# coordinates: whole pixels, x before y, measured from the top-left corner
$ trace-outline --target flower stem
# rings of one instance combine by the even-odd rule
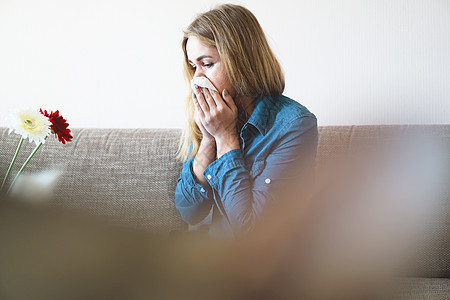
[[[28,163],[37,151],[41,146],[44,143],[40,142],[29,156],[20,169],[16,175],[9,188],[7,192],[6,193],[7,196],[8,194],[12,188],[15,182],[22,172],[25,167],[26,167]]]
[[[24,139],[25,138],[21,137],[16,151],[10,164],[3,181],[1,186],[0,189],[0,195],[1,193],[9,175],[13,165],[14,164],[17,157],[20,149],[23,143]]]

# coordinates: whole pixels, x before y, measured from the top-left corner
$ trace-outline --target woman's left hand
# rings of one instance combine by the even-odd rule
[[[232,98],[225,89],[221,95],[215,91],[206,88],[198,87],[194,92],[196,96],[198,104],[200,119],[205,129],[217,140],[225,139],[226,140],[237,137],[236,128],[236,123],[238,112],[238,110]]]

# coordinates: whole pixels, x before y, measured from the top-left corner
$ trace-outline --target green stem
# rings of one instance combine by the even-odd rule
[[[13,165],[14,164],[17,157],[20,149],[23,143],[24,139],[22,136],[21,138],[16,151],[10,164],[3,181],[1,186],[0,189],[0,195],[1,193],[9,175]]]
[[[28,163],[37,151],[41,146],[44,143],[40,142],[42,143],[38,144],[31,154],[29,156],[20,169],[12,182],[7,192],[6,193],[7,196],[8,194],[12,188],[15,182],[22,172],[25,167],[26,167]]]

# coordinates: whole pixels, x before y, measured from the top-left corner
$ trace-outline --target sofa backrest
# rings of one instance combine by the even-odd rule
[[[167,233],[173,230],[183,230],[188,227],[180,218],[173,201],[177,178],[181,171],[182,163],[175,158],[181,130],[165,129],[74,129],[72,133],[74,137],[73,141],[64,145],[51,138],[42,146],[25,169],[24,174],[50,170],[61,171],[61,175],[55,186],[55,205],[86,209],[90,214],[112,217],[118,224],[142,228],[161,233]],[[19,141],[19,136],[15,134],[7,136],[7,129],[2,128],[0,132],[0,173],[2,177],[5,173]],[[35,146],[25,141],[11,176],[14,176],[20,166]]]
[[[443,168],[450,171],[450,124],[442,125],[382,125],[348,126],[331,126],[319,127],[319,141],[317,155],[316,173],[318,177],[324,176],[329,165],[342,158],[342,154],[356,153],[361,145],[370,145],[371,142],[378,146],[384,141],[389,141],[389,137],[395,137],[404,133],[420,133],[436,138],[440,143],[447,155],[447,160],[442,162],[446,164]],[[417,276],[430,277],[441,277],[450,278],[450,181],[450,173],[448,171],[445,179],[448,183],[444,190],[442,199],[439,199],[442,211],[442,215],[435,219],[431,220],[429,225],[434,226],[435,230],[434,234],[424,237],[425,244],[420,251],[418,259],[414,263],[414,269],[413,273]],[[423,201],[428,201],[431,199],[423,199]],[[429,153],[423,153],[424,157]]]
[[[164,234],[174,230],[184,230],[188,227],[180,218],[173,201],[176,183],[183,164],[175,158],[181,131],[177,129],[94,129],[73,129],[74,140],[64,146],[52,138],[48,139],[44,146],[38,151],[25,170],[24,174],[36,173],[45,170],[56,170],[62,172],[55,185],[55,205],[86,209],[92,215],[104,215],[112,217],[120,224],[143,228]],[[377,138],[392,129],[407,128],[404,126],[372,125],[368,126],[331,126],[319,127],[319,141],[317,157],[318,176],[324,170],[329,162],[339,158],[341,154],[349,151],[363,140]],[[450,272],[450,207],[447,206],[445,223],[441,229],[442,233],[439,239],[426,249],[420,267],[421,273],[430,276],[447,276]],[[8,128],[0,128],[0,180],[4,176],[19,141],[19,136],[15,134],[8,136]],[[25,141],[12,172],[12,178],[35,146]],[[450,125],[425,125],[444,139],[450,143]],[[446,204],[450,204],[450,195],[446,195]]]

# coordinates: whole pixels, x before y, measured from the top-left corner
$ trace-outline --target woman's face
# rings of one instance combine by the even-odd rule
[[[186,50],[189,62],[195,71],[194,77],[204,77],[208,78],[220,93],[225,89],[228,91],[232,98],[235,98],[235,91],[228,79],[225,66],[219,55],[219,54],[216,48],[205,44],[198,38],[194,36],[190,36],[186,44]]]

